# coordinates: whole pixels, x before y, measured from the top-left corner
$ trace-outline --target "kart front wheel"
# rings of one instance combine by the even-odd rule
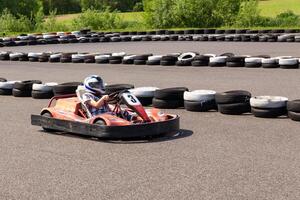
[[[101,126],[106,126],[107,125],[105,121],[101,119],[99,119],[93,123],[96,125]]]
[[[41,115],[44,117],[52,118],[53,116],[50,114],[52,113],[46,112]],[[54,129],[50,129],[48,128],[42,127],[44,131],[49,132],[55,132],[55,130]]]

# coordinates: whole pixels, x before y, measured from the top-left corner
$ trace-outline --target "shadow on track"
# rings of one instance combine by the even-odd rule
[[[169,133],[157,136],[150,137],[146,137],[132,138],[120,140],[120,139],[115,140],[113,139],[109,139],[95,138],[76,134],[72,134],[63,132],[46,132],[42,130],[38,132],[45,133],[55,135],[57,135],[67,137],[77,138],[81,139],[90,140],[98,142],[101,142],[115,144],[133,144],[148,143],[152,143],[170,141],[178,139],[181,139],[193,135],[193,131],[184,129],[181,129],[177,132],[173,133]]]

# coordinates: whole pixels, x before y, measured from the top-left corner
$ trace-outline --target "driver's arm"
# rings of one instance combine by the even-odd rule
[[[92,100],[88,101],[88,104],[95,108],[99,109],[101,107],[109,100],[109,96],[107,95],[105,95],[101,97],[102,98],[97,101]]]

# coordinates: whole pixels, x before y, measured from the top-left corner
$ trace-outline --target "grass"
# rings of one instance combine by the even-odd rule
[[[261,10],[261,14],[262,16],[273,17],[285,11],[290,10],[294,12],[295,14],[300,15],[300,0],[261,0],[259,3],[259,9]]]

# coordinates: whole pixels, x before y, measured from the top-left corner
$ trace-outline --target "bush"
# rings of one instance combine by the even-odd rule
[[[143,11],[143,3],[141,2],[137,2],[133,8],[133,12],[139,12]]]
[[[237,16],[234,25],[238,27],[247,27],[262,26],[268,23],[268,19],[260,16],[260,12],[258,9],[258,1],[256,0],[247,0],[249,1],[244,1],[241,5]]]
[[[0,31],[5,32],[32,32],[34,28],[34,26],[31,20],[27,17],[22,15],[18,19],[13,15],[6,9],[2,12],[2,13],[0,17]]]
[[[58,23],[56,19],[56,10],[53,11],[51,11],[49,16],[47,18],[40,26],[40,28],[36,26],[37,30],[40,31],[48,32],[61,31],[65,31],[71,29],[65,25],[61,23]]]
[[[286,11],[276,16],[275,20],[274,18],[274,22],[273,26],[288,27],[292,27],[299,26],[300,24],[300,17],[292,12],[293,11]]]
[[[74,19],[73,24],[74,29],[79,29],[84,27],[86,28],[90,28],[94,30],[102,30],[115,29],[126,28],[126,23],[122,22],[116,11],[110,12],[110,9],[107,7],[104,11],[100,11],[92,9],[88,9],[86,10],[81,14],[80,14],[78,18]]]
[[[223,25],[232,25],[239,11],[242,0],[144,0],[144,9],[146,12],[146,21],[150,26],[159,28],[178,27],[215,27]]]

